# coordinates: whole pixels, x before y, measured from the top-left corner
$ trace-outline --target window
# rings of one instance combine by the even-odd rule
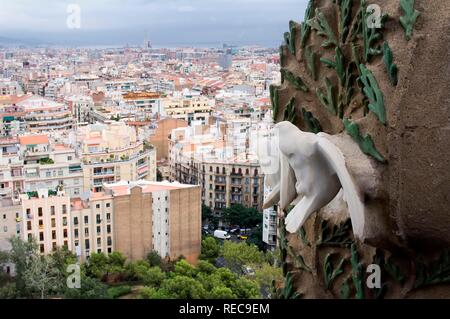
[[[45,249],[44,248],[44,244],[41,244],[40,247],[40,252],[43,253],[44,253]]]
[[[6,227],[5,225],[3,229],[5,233],[8,231],[7,225]]]
[[[101,238],[97,238],[97,245],[101,245]]]
[[[63,171],[61,170],[58,171],[58,176],[63,176]]]
[[[107,245],[110,246],[112,245],[112,241],[111,237],[108,237],[107,240]]]
[[[108,248],[108,253],[111,253],[112,251],[112,249],[110,248]]]
[[[85,228],[85,236],[89,236],[89,228]]]
[[[68,233],[67,229],[64,229],[63,232],[63,238],[67,238],[68,237]]]
[[[50,207],[51,211],[51,215],[55,215],[55,206],[52,206]]]
[[[101,218],[100,214],[97,214],[96,216],[96,220],[97,224],[101,223],[101,219],[100,216]]]
[[[55,240],[56,240],[56,231],[54,230],[52,230],[52,239]]]
[[[106,207],[109,208],[110,207],[110,203],[106,203]]]
[[[88,216],[84,216],[84,223],[87,224],[88,224],[89,219]]]
[[[67,213],[67,207],[64,203],[64,205],[62,205],[62,213],[65,214]]]
[[[111,225],[107,225],[107,232],[108,234],[111,233]]]
[[[99,249],[98,248],[97,253],[101,253],[102,251],[103,250]]]
[[[63,225],[66,226],[67,226],[67,217],[63,217]]]
[[[30,232],[28,235],[28,241],[31,241],[32,239],[32,235]]]
[[[74,217],[74,225],[78,225],[78,217]]]
[[[46,177],[51,177],[51,171],[46,171]]]
[[[100,208],[100,204],[96,204],[96,208],[99,209]]]
[[[28,208],[27,210],[26,208],[27,218],[31,218],[31,209]]]
[[[111,214],[109,213],[106,214],[107,221],[110,221],[111,217]]]
[[[38,210],[38,217],[42,217],[43,213],[43,211],[42,207],[39,207]]]
[[[76,230],[75,228],[74,233],[75,238],[78,238],[79,237],[79,233],[77,228]]]
[[[55,218],[52,218],[51,221],[51,226],[52,228],[56,227],[56,222]]]
[[[68,247],[68,241],[64,241],[64,244],[62,244],[66,247]]]
[[[97,226],[97,234],[100,234],[101,232],[101,227],[99,226]]]
[[[44,234],[45,233],[41,232],[39,234],[39,239],[40,241],[44,241]]]
[[[6,220],[6,214],[3,214],[3,219]]]
[[[86,239],[85,242],[85,249],[89,249],[90,247],[89,239]]]

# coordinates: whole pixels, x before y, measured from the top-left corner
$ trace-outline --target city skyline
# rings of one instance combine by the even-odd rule
[[[104,1],[63,1],[45,0],[38,4],[26,0],[3,3],[0,15],[0,44],[8,46],[18,44],[30,45],[83,46],[109,46],[142,45],[146,37],[156,47],[194,46],[199,47],[217,46],[224,42],[236,45],[259,45],[269,47],[277,47],[282,41],[279,35],[288,29],[287,20],[302,21],[307,1],[282,0],[275,7],[266,0],[219,0],[212,2],[201,0],[187,1],[183,0],[165,1],[158,0]],[[80,8],[80,28],[69,28],[67,22],[72,11],[68,7],[75,4]]]

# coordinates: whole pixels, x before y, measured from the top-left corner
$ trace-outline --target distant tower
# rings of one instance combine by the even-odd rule
[[[152,47],[150,41],[149,42],[148,32],[145,33],[144,42],[144,49],[151,49]]]

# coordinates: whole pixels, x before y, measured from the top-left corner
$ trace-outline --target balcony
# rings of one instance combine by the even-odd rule
[[[94,172],[94,174],[92,175],[97,176],[104,176],[113,175],[116,173],[112,170],[110,170],[106,171]]]
[[[8,187],[4,187],[6,188],[0,188],[0,195],[7,195],[12,193],[12,188]]]

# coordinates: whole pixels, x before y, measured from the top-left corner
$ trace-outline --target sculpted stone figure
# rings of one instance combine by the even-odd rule
[[[266,183],[273,191],[268,195],[264,204],[264,209],[278,204],[280,208],[285,211],[292,202],[296,204],[286,218],[286,230],[292,233],[297,232],[311,214],[325,206],[333,200],[342,188],[344,195],[344,199],[348,205],[354,233],[358,237],[362,237],[364,229],[364,207],[358,187],[348,172],[343,154],[335,145],[328,140],[325,133],[316,134],[303,132],[288,121],[277,123],[273,128],[274,134],[265,140],[261,141],[258,150],[262,168],[267,177]],[[270,146],[270,155],[264,153],[264,143]]]

